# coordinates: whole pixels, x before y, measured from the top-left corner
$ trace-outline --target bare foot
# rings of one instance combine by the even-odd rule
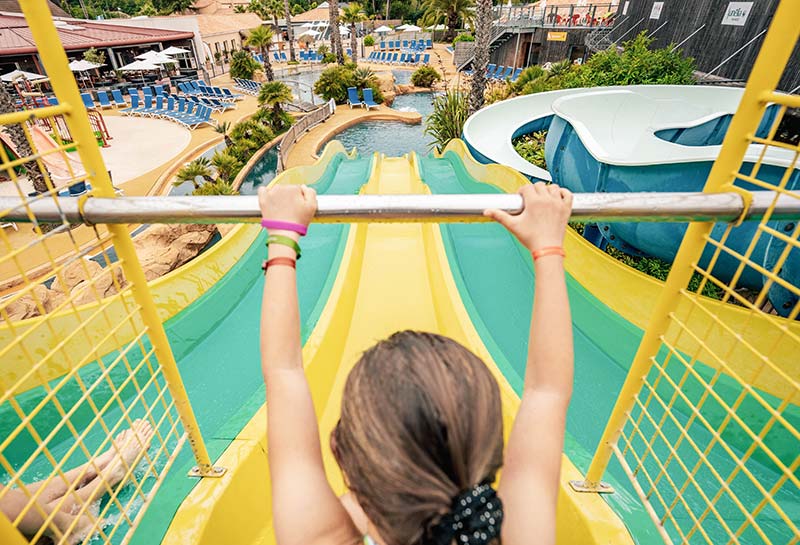
[[[143,453],[148,449],[154,433],[152,426],[146,420],[138,419],[133,422],[132,428],[125,430],[117,435],[113,441],[114,445],[108,452],[113,452],[114,456],[107,464],[102,472],[108,485],[113,486],[121,481],[129,469],[137,463]]]

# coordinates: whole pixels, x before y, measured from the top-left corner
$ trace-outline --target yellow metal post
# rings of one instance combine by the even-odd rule
[[[92,184],[94,195],[114,198],[115,194],[101,155],[74,77],[68,66],[68,60],[53,23],[52,15],[44,0],[26,0],[20,3],[38,49],[43,64],[60,104],[67,107],[64,117],[76,144],[82,162]],[[179,414],[198,465],[192,475],[207,477],[218,477],[224,473],[224,469],[213,467],[181,378],[173,355],[127,227],[123,225],[107,225],[126,278],[131,285],[133,295],[141,310],[141,317],[146,327],[157,358],[163,369],[163,373]]]
[[[601,481],[623,427],[627,414],[633,407],[635,397],[641,389],[669,324],[669,316],[675,309],[679,301],[679,292],[687,286],[694,272],[693,265],[699,259],[712,228],[713,223],[694,223],[689,226],[648,325],[589,467],[584,480],[571,483],[575,491],[604,492],[609,490]],[[719,155],[712,168],[704,188],[705,192],[717,192],[731,184],[750,143],[748,136],[755,133],[766,109],[768,93],[775,90],[800,34],[800,1],[784,0],[778,6],[750,76],[740,104],[727,132]]]

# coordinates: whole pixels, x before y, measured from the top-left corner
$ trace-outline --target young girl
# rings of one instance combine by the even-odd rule
[[[269,259],[266,263],[261,336],[262,367],[267,389],[269,457],[275,534],[279,545],[342,545],[360,542],[379,545],[545,545],[555,543],[556,507],[566,412],[572,391],[573,371],[572,329],[563,266],[563,236],[571,210],[572,194],[558,186],[539,183],[523,187],[524,211],[516,217],[495,209],[484,214],[507,227],[532,254],[537,275],[524,392],[504,455],[499,387],[482,361],[458,343],[440,335],[407,331],[395,334],[366,351],[350,373],[343,394],[341,418],[332,435],[330,444],[351,492],[339,501],[326,480],[315,414],[302,363],[295,269],[297,244],[316,211],[316,192],[304,186],[277,186],[259,191],[264,226],[269,229]],[[492,484],[501,465],[504,471],[496,492]]]

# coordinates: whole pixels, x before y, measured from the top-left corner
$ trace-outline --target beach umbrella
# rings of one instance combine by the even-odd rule
[[[138,59],[155,64],[174,64],[178,62],[162,52],[154,51],[149,51],[145,53],[135,57]]]
[[[118,69],[124,72],[135,71],[151,71],[160,69],[159,65],[149,61],[143,60],[138,60],[123,66]]]
[[[313,30],[307,30],[302,33],[301,33],[299,37],[307,36],[311,37],[315,37],[320,35],[321,33],[317,31]]]
[[[170,46],[170,47],[161,51],[162,54],[169,55],[185,54],[190,53],[190,51],[185,49],[174,46]]]
[[[404,31],[409,32],[417,32],[421,30],[421,28],[415,25],[404,25]]]
[[[401,25],[394,28],[397,30],[405,30],[408,25],[406,24]]]
[[[16,70],[0,76],[0,80],[7,82],[11,82],[19,78],[23,77],[32,82],[34,81],[47,79],[47,77],[39,74],[20,70]]]
[[[426,27],[426,30],[431,31],[441,31],[446,29],[446,25],[442,24],[439,24],[435,25]]]
[[[374,30],[374,32],[381,34],[382,33],[388,33],[392,31],[392,29],[391,28],[384,25],[382,25]]]
[[[71,71],[76,72],[82,72],[98,68],[105,65],[91,62],[86,60],[74,60],[69,63],[69,67]]]
[[[348,34],[349,36],[350,30],[348,27],[341,25],[339,27],[340,32],[344,34]]]

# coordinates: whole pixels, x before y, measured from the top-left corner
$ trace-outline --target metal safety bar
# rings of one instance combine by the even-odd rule
[[[23,222],[31,221],[31,212],[38,222],[84,222],[93,224],[180,223],[238,223],[259,221],[260,215],[257,196],[221,196],[185,197],[128,197],[76,199],[61,199],[58,203],[44,199],[26,202],[19,197],[0,197],[0,217],[7,221]],[[772,219],[800,219],[800,193],[752,192],[752,202],[747,209],[742,196],[734,192],[710,194],[683,192],[661,193],[587,193],[574,195],[572,217],[573,221],[670,221],[675,222],[698,221],[731,221],[739,219],[744,211],[746,220],[760,220],[774,203]],[[523,210],[522,196],[514,194],[488,195],[322,195],[318,197],[317,220],[324,222],[393,221],[435,220],[442,222],[474,221],[483,218],[483,210],[494,207],[516,215]]]

